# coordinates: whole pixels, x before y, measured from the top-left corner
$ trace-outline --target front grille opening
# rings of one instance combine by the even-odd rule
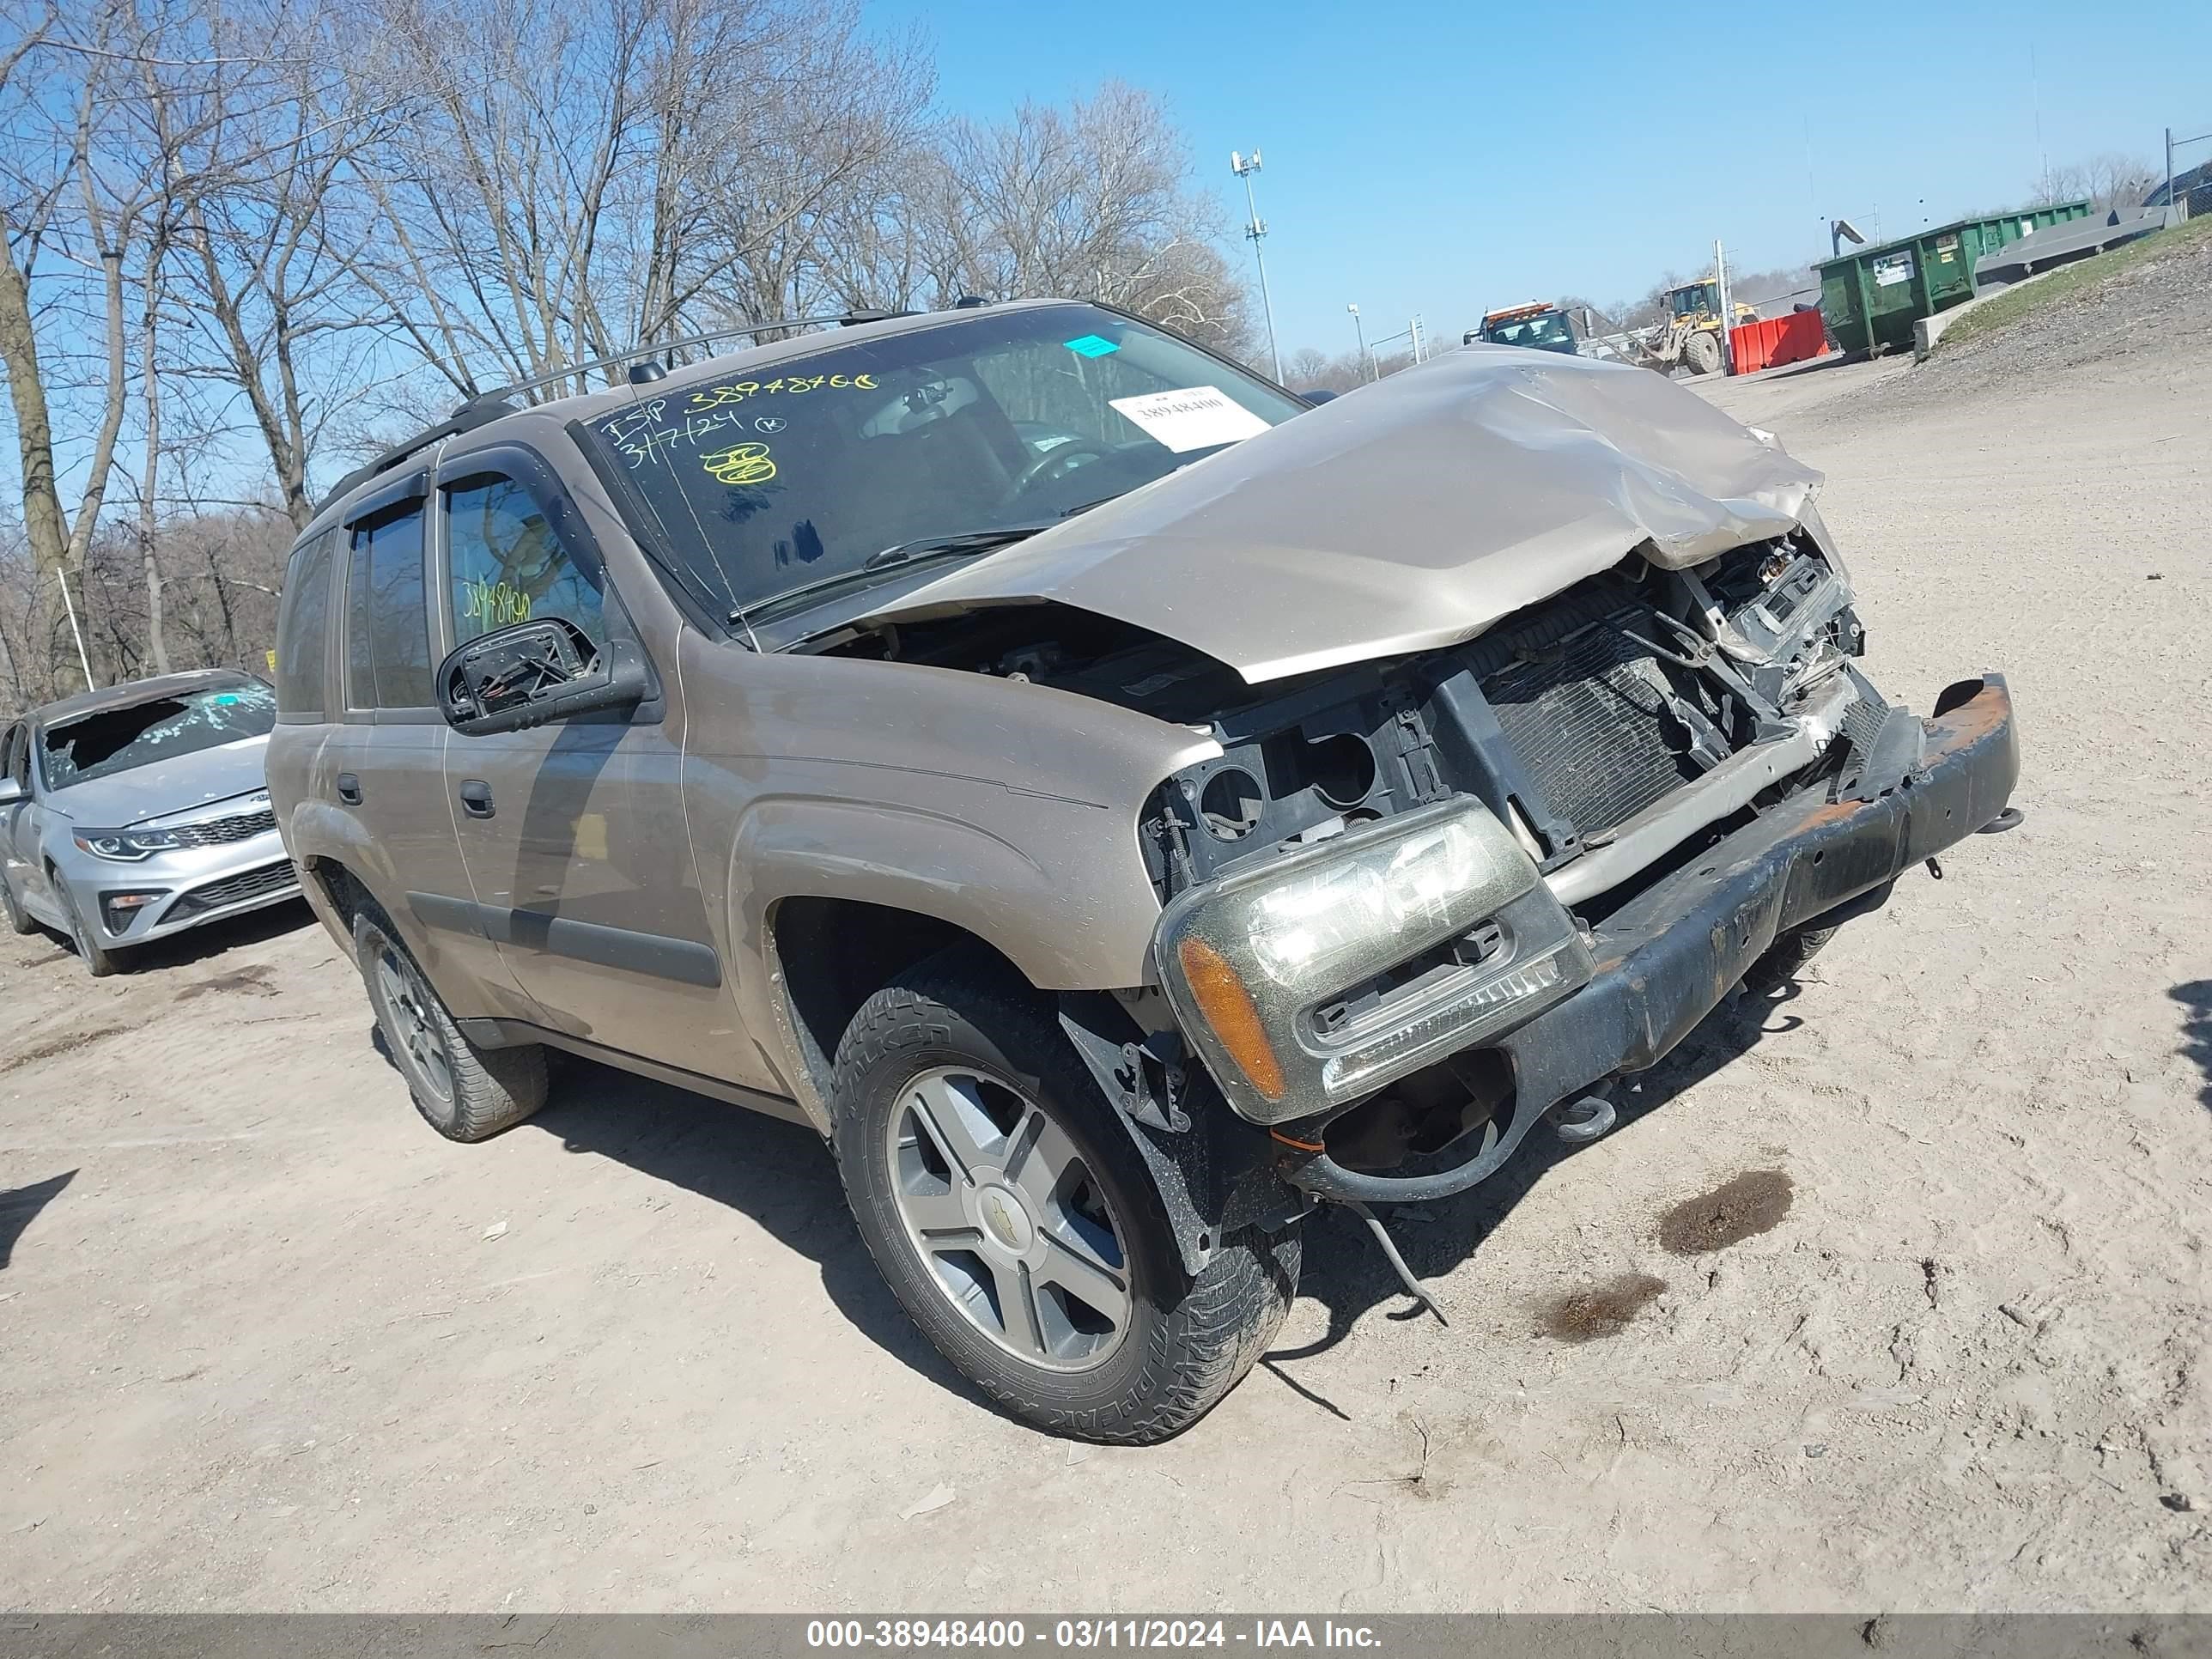
[[[276,820],[273,810],[264,809],[258,811],[203,821],[178,829],[175,833],[181,847],[194,848],[234,844],[275,830]]]
[[[276,893],[295,884],[298,875],[289,860],[255,868],[186,891],[169,908],[165,919],[173,920],[202,914]]]

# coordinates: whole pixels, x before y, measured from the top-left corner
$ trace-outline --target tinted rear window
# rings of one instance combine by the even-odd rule
[[[433,703],[424,577],[422,507],[416,502],[388,515],[354,526],[347,607],[347,682],[349,706],[359,709],[421,708]]]
[[[294,555],[282,602],[277,632],[276,695],[283,712],[319,715],[323,713],[331,558],[336,532],[325,532],[299,549]]]
[[[211,687],[90,715],[48,728],[44,734],[44,772],[48,787],[58,789],[270,732],[275,721],[277,701],[271,689],[256,681]]]

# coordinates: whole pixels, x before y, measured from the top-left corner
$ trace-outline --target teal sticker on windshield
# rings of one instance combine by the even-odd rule
[[[1082,356],[1094,358],[1114,353],[1120,349],[1118,343],[1094,333],[1064,342],[1066,349]]]

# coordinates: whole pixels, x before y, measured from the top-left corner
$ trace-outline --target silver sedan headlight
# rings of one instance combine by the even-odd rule
[[[157,853],[174,850],[185,844],[177,830],[116,830],[82,828],[72,832],[73,843],[81,850],[106,860],[131,862],[142,860]]]
[[[1232,873],[1181,896],[1165,909],[1155,937],[1156,968],[1180,1023],[1241,1115],[1262,1123],[1289,1121],[1354,1100],[1424,1065],[1518,1023],[1588,981],[1592,966],[1571,919],[1542,885],[1534,866],[1513,836],[1480,802],[1466,798],[1419,810]]]

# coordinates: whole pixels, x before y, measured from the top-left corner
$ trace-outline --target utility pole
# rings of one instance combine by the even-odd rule
[[[1257,213],[1255,196],[1251,175],[1261,170],[1261,154],[1255,149],[1248,158],[1240,152],[1232,152],[1232,173],[1243,180],[1247,192],[1249,220],[1244,233],[1252,243],[1260,283],[1275,380],[1279,386],[1283,380],[1283,369],[1273,319],[1271,301],[1261,246],[1267,228]]]
[[[2164,130],[2166,168],[2166,195],[2168,211],[2166,222],[2172,223],[2175,216],[2172,212],[2174,204],[2174,143],[2172,130],[2169,125]]]
[[[1426,349],[1425,331],[1420,316],[1417,314],[1409,319],[1409,335],[1413,360],[1416,366],[1425,361]]]
[[[1358,345],[1358,359],[1370,383],[1375,378],[1372,360],[1368,352],[1364,333],[1364,324],[1358,305],[1355,302],[1347,304],[1347,310],[1353,318]]]
[[[1723,246],[1717,239],[1715,245],[1716,300],[1719,313],[1721,329],[1722,365],[1724,376],[1735,373],[1732,337],[1732,312]]]

